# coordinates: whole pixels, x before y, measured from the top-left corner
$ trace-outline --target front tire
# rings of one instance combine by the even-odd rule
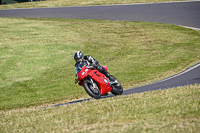
[[[101,97],[101,94],[99,89],[97,88],[99,87],[94,88],[93,85],[93,83],[89,80],[84,80],[83,82],[83,86],[85,90],[88,94],[89,95],[93,98],[98,99],[102,98]]]
[[[111,91],[112,94],[117,95],[121,95],[123,92],[123,88],[121,84],[117,79],[118,78],[116,78],[113,76],[111,77],[115,79],[116,82],[117,80],[117,83],[112,85],[111,86],[112,90]]]

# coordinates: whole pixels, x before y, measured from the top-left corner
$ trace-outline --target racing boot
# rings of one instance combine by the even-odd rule
[[[109,72],[104,69],[103,74],[111,81],[115,81],[115,79],[112,75],[111,76]]]
[[[115,80],[115,79],[112,75],[111,76],[109,72],[104,69],[106,68],[104,68],[99,65],[97,66],[97,70],[106,76],[109,80],[114,82]]]

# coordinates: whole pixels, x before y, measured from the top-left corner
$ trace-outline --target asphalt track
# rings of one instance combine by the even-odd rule
[[[119,5],[94,6],[70,7],[46,8],[20,9],[14,9],[0,10],[0,17],[17,17],[40,18],[62,18],[83,19],[99,19],[106,20],[125,21],[123,20],[130,21],[142,21],[155,22],[166,23],[184,26],[186,27],[190,27],[195,29],[200,30],[200,1],[193,1],[187,2],[169,2],[165,3],[143,4]],[[163,80],[147,85],[129,89],[124,91],[123,95],[126,95],[136,93],[161,89],[166,89],[174,87],[183,86],[193,84],[200,84],[200,63],[195,65],[178,74]],[[90,98],[86,99],[74,101],[68,103],[64,103],[52,106],[50,107],[54,107],[67,105],[85,101],[92,99]],[[110,94],[106,97],[112,97],[115,95]]]
[[[189,2],[176,2],[145,4],[118,5],[95,6],[68,7],[48,8],[43,8],[21,9],[14,9],[0,10],[0,17],[19,17],[42,18],[62,18],[83,19],[96,19],[109,20],[113,20],[124,21],[122,20],[131,21],[141,21],[156,22],[173,24],[177,25],[181,25],[189,27],[192,27],[200,29],[200,1],[191,1]]]

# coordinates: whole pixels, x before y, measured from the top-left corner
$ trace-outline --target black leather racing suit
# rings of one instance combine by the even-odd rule
[[[110,73],[103,68],[103,67],[99,65],[99,62],[92,57],[88,55],[84,56],[82,60],[76,63],[75,66],[78,64],[81,64],[87,62],[85,63],[90,63],[87,65],[92,65],[94,67],[100,72],[106,76],[106,77],[110,79]]]

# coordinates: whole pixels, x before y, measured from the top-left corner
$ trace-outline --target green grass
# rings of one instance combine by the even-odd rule
[[[73,56],[76,51],[80,50],[85,54],[91,55],[100,62],[101,65],[107,65],[109,72],[118,78],[126,89],[153,82],[173,75],[198,62],[200,53],[200,32],[193,30],[167,24],[140,22],[131,22],[125,21],[119,22],[115,21],[93,20],[52,19],[9,18],[0,18],[0,67],[0,110],[24,107],[35,106],[62,101],[69,101],[89,97],[83,88],[74,84],[75,73]]]
[[[200,91],[200,85],[193,85],[164,90],[160,90],[130,95],[90,101],[62,107],[43,109],[37,109],[40,107],[49,106],[53,104],[68,102],[89,97],[82,87],[74,84],[75,73],[73,55],[76,51],[80,50],[85,54],[89,54],[99,61],[101,65],[107,65],[109,72],[118,78],[126,89],[154,82],[171,76],[200,61],[200,32],[185,28],[168,24],[141,22],[93,20],[51,19],[9,18],[0,18],[0,132],[107,132],[124,132],[128,133],[137,132],[192,132],[196,133],[200,132],[200,118],[199,111],[200,103],[199,99]],[[124,4],[154,2],[163,2],[169,0],[145,1],[121,1],[117,0],[109,1],[102,0],[94,1],[82,1],[78,0],[70,1],[65,0],[55,1],[48,1],[7,5],[0,6],[0,9],[11,8],[55,7],[58,6],[76,6],[110,4]]]
[[[171,89],[154,91],[137,94],[130,95],[97,100],[89,100],[91,101],[61,107],[53,108],[41,109],[27,108],[15,110],[3,111],[0,112],[1,119],[0,132],[72,132],[91,132],[116,133],[123,132],[127,133],[138,132],[157,132],[178,133],[176,132],[185,133],[196,133],[200,132],[200,98],[199,100],[200,92],[200,85],[193,85],[189,86],[181,87]]]
[[[81,6],[98,5],[105,5],[122,4],[127,4],[144,3],[150,3],[165,2],[182,1],[186,1],[184,0],[46,0],[44,1],[28,2],[15,4],[5,5],[0,5],[0,9],[5,9],[22,8],[34,8],[51,7],[55,7],[72,6]],[[191,1],[193,0],[189,0],[187,1]]]

